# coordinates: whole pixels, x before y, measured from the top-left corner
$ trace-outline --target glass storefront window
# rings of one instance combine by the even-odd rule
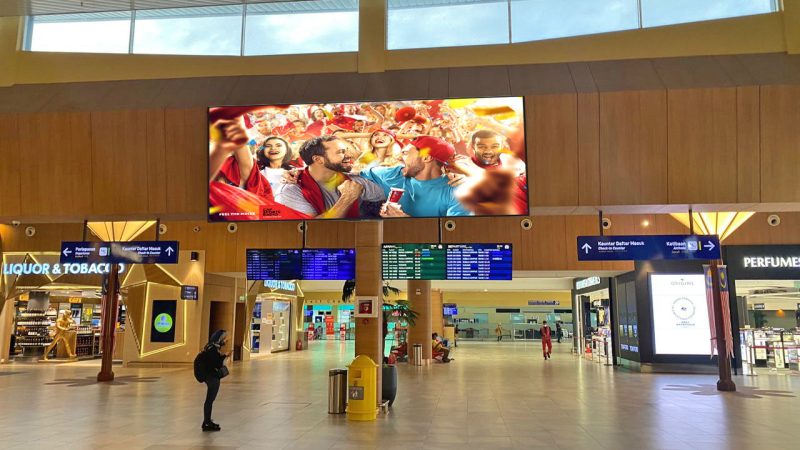
[[[134,34],[133,53],[142,54],[207,55],[240,55],[241,51],[242,19],[243,5],[228,6],[150,10],[136,11]]]
[[[32,17],[28,21],[27,49],[32,51],[53,52],[108,53],[128,53],[129,49],[131,18],[131,11],[117,12],[57,15],[36,16]]]
[[[315,1],[281,2],[247,5],[244,44],[244,55],[273,55],[344,52],[353,52],[358,50],[358,0],[333,1],[329,0],[313,0]]]

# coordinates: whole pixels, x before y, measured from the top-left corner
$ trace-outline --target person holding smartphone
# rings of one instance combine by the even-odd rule
[[[231,353],[223,353],[223,349],[226,345],[228,341],[228,336],[226,330],[217,330],[211,336],[208,343],[203,350],[198,356],[195,369],[197,378],[207,385],[207,392],[203,410],[204,416],[202,427],[202,431],[220,431],[222,427],[212,421],[211,417],[213,404],[219,391],[221,379],[228,375],[228,370],[224,363],[225,359],[229,357]]]

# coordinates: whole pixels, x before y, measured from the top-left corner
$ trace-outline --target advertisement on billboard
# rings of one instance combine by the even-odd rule
[[[684,274],[680,275],[650,274],[650,288],[653,316],[655,353],[661,355],[708,355],[711,336],[709,327],[708,308],[705,289],[705,277],[701,274]]]
[[[406,217],[499,216],[529,215],[523,101],[522,97],[415,100],[374,102],[212,107],[208,109],[209,143],[209,221],[255,221],[325,219],[376,219]]]

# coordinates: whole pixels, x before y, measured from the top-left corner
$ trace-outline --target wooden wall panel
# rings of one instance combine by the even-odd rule
[[[306,246],[310,248],[355,248],[355,222],[351,222],[340,220],[307,221],[308,230],[306,238]]]
[[[226,223],[209,223],[204,227],[206,238],[206,272],[234,272],[240,265],[239,260],[244,260],[246,255],[237,253],[237,237],[235,233],[228,233]]]
[[[756,86],[737,87],[736,127],[737,149],[737,201],[745,203],[750,202],[759,202],[761,198],[760,185],[761,181],[760,174],[761,169],[760,152],[760,89]]]
[[[169,109],[165,111],[166,183],[167,204],[171,215],[190,215],[196,217],[203,217],[207,216],[208,156],[208,138],[206,113],[205,109]]]
[[[520,234],[520,242],[514,246],[514,270],[560,270],[558,268],[567,266],[566,252],[572,245],[567,241],[565,231],[565,216],[540,216],[533,218],[533,228],[528,231],[520,229],[517,219],[516,228]]]
[[[91,212],[92,192],[92,177],[87,175],[92,173],[90,113],[72,113],[52,113],[20,114],[18,127],[20,136],[19,147],[21,154],[20,165],[24,170],[21,180],[21,215],[26,216],[51,218],[72,217],[85,217]]]
[[[737,101],[735,88],[671,90],[668,94],[668,157],[669,203],[736,203],[737,179],[736,137]]]
[[[775,245],[784,244],[791,244],[795,245],[800,244],[800,213],[796,212],[784,212],[777,213],[781,220],[781,224],[775,227],[769,225],[767,219],[770,213],[756,213],[729,237],[723,243],[723,245],[740,245],[771,244]]]
[[[92,190],[93,212],[97,214],[140,214],[148,212],[148,177],[147,114],[142,111],[112,111],[91,113],[92,159],[93,163],[92,182],[97,188]]]
[[[667,204],[667,122],[666,91],[644,91],[600,93],[600,150],[601,172],[601,200],[603,205],[646,204]]]
[[[579,93],[577,97],[578,159],[578,205],[599,205],[601,201],[600,170],[599,113],[599,93]]]
[[[538,207],[549,206],[578,205],[578,170],[577,99],[575,94],[563,94],[561,95],[542,95],[526,97],[525,102],[527,118],[526,122],[529,181],[533,206]]]
[[[0,118],[0,217],[18,215],[21,209],[20,201],[21,177],[26,171],[22,170],[18,128],[18,116],[14,114],[2,114]]]
[[[574,216],[565,216],[565,251],[566,267],[570,270],[603,270],[603,266],[602,262],[579,262],[577,250],[577,236],[598,235],[599,231],[598,222],[598,217],[594,216],[578,215]]]
[[[439,236],[439,223],[438,219],[394,219],[384,221],[383,230],[385,243],[415,243],[438,242]]]
[[[168,169],[166,157],[166,144],[165,113],[163,109],[145,111],[146,119],[146,149],[147,161],[146,165],[147,175],[148,210],[152,213],[170,212],[167,206],[167,183]]]
[[[800,115],[800,86],[762,86],[761,91],[761,121],[761,202],[797,202],[800,198],[800,183],[797,178],[800,172]]]
[[[36,233],[32,238],[25,235],[25,227],[21,226],[15,227],[7,225],[0,225],[0,238],[2,238],[2,249],[6,252],[22,252],[26,251],[35,252],[59,252],[60,250],[62,241],[76,241],[81,239],[82,236],[83,224],[70,223],[72,224],[39,224],[35,225]]]

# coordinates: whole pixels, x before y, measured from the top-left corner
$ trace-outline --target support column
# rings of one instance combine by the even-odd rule
[[[429,363],[432,358],[432,350],[431,339],[432,331],[431,296],[431,282],[428,280],[408,280],[408,298],[411,309],[418,313],[418,315],[415,326],[409,328],[408,337],[408,343],[409,355],[412,356],[413,348],[414,344],[422,344],[422,359]]]
[[[444,332],[443,298],[443,292],[439,289],[433,289],[431,292],[431,314],[432,332],[436,332],[441,336]]]
[[[383,302],[381,272],[381,246],[383,239],[383,224],[379,221],[365,221],[355,223],[356,267],[356,295],[378,297],[378,308],[382,307]],[[378,318],[356,318],[355,343],[355,355],[365,355],[371,358],[379,367],[377,374],[377,395],[378,403],[382,398],[382,372],[380,368],[383,362],[383,315],[379,308]]]
[[[106,293],[103,300],[101,331],[101,343],[102,353],[101,369],[97,377],[98,382],[114,381],[114,374],[112,368],[113,355],[117,316],[117,312],[119,307],[117,294],[119,281],[118,277],[119,269],[119,264],[111,264],[111,268],[108,278]]]

